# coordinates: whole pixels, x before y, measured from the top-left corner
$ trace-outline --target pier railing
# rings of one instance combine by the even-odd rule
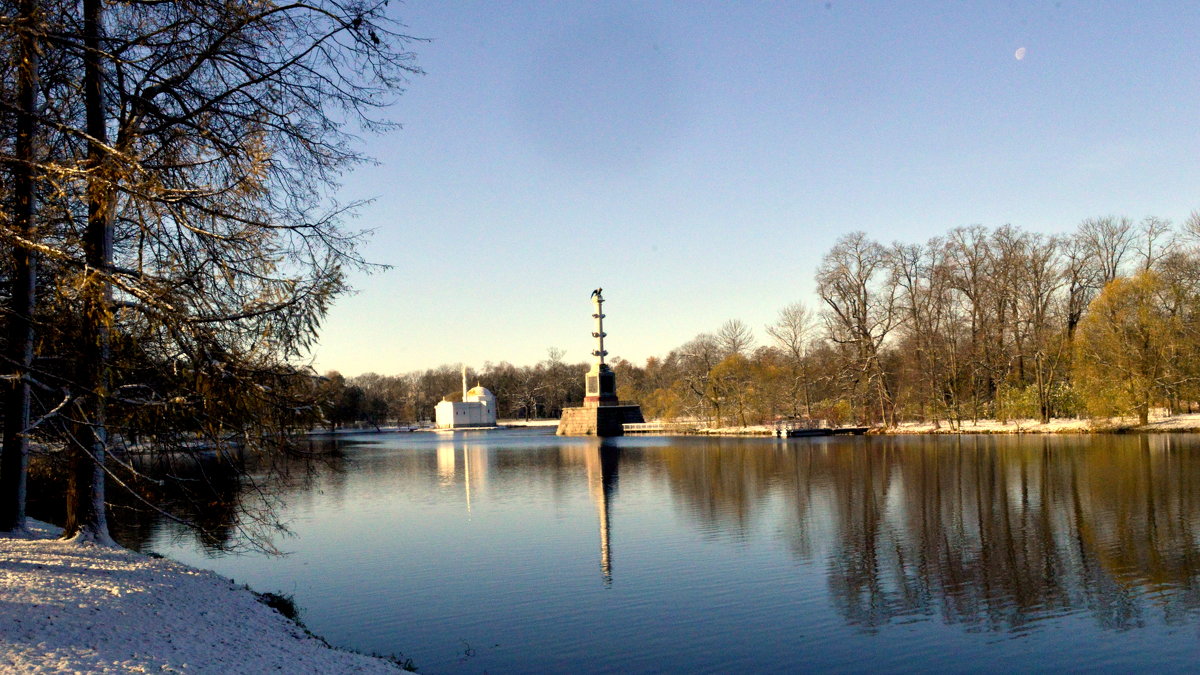
[[[669,433],[694,433],[699,426],[693,422],[649,422],[647,423],[628,423],[621,425],[625,434],[646,434]]]

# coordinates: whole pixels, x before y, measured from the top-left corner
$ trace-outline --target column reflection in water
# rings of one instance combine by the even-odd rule
[[[618,485],[621,449],[607,441],[598,441],[595,446],[587,448],[585,459],[589,492],[597,512],[599,524],[600,552],[600,566],[602,577],[606,586],[612,586],[612,558],[611,535],[612,522],[611,509]]]

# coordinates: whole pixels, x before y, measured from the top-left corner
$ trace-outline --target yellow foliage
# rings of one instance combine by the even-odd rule
[[[682,412],[682,401],[677,391],[673,389],[657,388],[640,402],[642,409],[647,419],[673,419],[679,417]]]
[[[1149,271],[1132,278],[1115,280],[1107,285],[1089,308],[1088,313],[1078,326],[1075,344],[1075,378],[1087,409],[1094,418],[1118,415],[1137,415],[1144,424],[1150,407],[1165,395],[1165,389],[1174,379],[1173,356],[1178,350],[1182,336],[1178,323],[1163,301],[1166,288],[1158,276]]]

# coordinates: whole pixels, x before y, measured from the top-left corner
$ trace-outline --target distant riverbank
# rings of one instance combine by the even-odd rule
[[[1045,424],[1033,419],[1003,421],[991,419],[965,420],[959,425],[952,425],[944,419],[937,424],[921,422],[904,422],[895,427],[873,427],[868,433],[876,435],[967,434],[1077,434],[1100,433],[1175,433],[1200,432],[1200,414],[1167,415],[1161,412],[1150,416],[1149,424],[1140,425],[1135,418],[1115,418],[1104,420],[1095,420],[1080,418],[1056,418]],[[774,427],[770,425],[751,425],[730,427],[702,428],[681,432],[675,435],[746,436],[774,436]]]
[[[74,544],[57,540],[58,528],[31,520],[31,537],[0,536],[0,659],[0,671],[7,673],[82,672],[95,673],[138,672],[285,673],[398,673],[400,667],[383,659],[335,649],[257,600],[251,590],[215,573],[192,568],[168,559],[153,558],[124,549]]]
[[[993,419],[965,420],[957,426],[943,419],[937,424],[926,422],[904,422],[895,427],[873,427],[867,432],[874,435],[964,434],[1063,434],[1116,433],[1173,433],[1200,432],[1200,413],[1173,415],[1158,412],[1151,415],[1149,424],[1140,425],[1135,418],[1113,418],[1102,420],[1082,418],[1056,418],[1045,424],[1035,419],[1012,420],[1002,421]],[[668,426],[677,428],[673,430],[656,431],[653,435],[752,436],[777,436],[774,425],[757,425],[714,427],[704,427],[701,422],[688,423],[670,422]],[[348,434],[369,432],[424,431],[438,431],[431,427],[392,427],[348,429],[335,431],[313,430],[312,435]],[[494,429],[519,428],[555,428],[559,421],[554,419],[536,419],[532,420],[500,420]]]
[[[945,420],[937,426],[930,423],[903,423],[896,427],[875,432],[889,434],[950,434],[1057,433],[1171,433],[1200,432],[1200,414],[1167,415],[1160,413],[1151,415],[1149,423],[1141,426],[1136,418],[1115,418],[1099,420],[1072,418],[1056,418],[1045,424],[1033,419],[1003,421],[983,419],[973,422],[967,419],[957,428],[952,428]]]

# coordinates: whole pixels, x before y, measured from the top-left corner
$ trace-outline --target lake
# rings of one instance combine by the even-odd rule
[[[308,627],[338,646],[411,658],[422,673],[888,671],[1195,671],[1200,649],[1200,435],[757,438],[557,438],[548,429],[369,435],[338,437],[339,459],[309,475],[278,486],[293,535],[276,541],[287,556],[225,555],[208,550],[169,521],[154,523],[136,545],[231,577],[256,589],[293,594]]]

